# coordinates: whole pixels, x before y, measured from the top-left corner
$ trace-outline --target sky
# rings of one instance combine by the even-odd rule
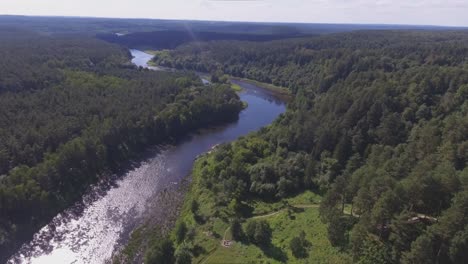
[[[468,0],[0,0],[0,14],[19,15],[108,17],[129,18],[184,19],[197,20],[274,22],[340,23],[373,24],[399,24],[422,25],[468,26]]]

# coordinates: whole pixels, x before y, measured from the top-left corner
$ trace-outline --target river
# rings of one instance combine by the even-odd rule
[[[48,225],[44,227],[10,259],[7,263],[25,263],[44,264],[89,263],[96,264],[103,263],[112,256],[113,252],[121,241],[125,241],[134,227],[138,225],[148,209],[148,205],[155,196],[167,189],[168,186],[179,184],[189,173],[197,156],[208,151],[214,146],[221,143],[232,141],[239,137],[269,124],[276,118],[285,111],[285,103],[272,93],[254,85],[240,81],[233,81],[245,89],[240,94],[242,101],[248,102],[248,107],[240,113],[238,121],[230,124],[215,128],[200,130],[175,145],[168,145],[153,147],[148,150],[147,158],[135,164],[134,168],[120,175],[116,175],[111,182],[101,183],[91,188],[89,192],[83,196],[83,200],[56,216]],[[132,62],[138,66],[149,67],[147,63],[151,59],[152,55],[136,50],[131,50],[133,57]],[[160,68],[150,67],[156,71]]]

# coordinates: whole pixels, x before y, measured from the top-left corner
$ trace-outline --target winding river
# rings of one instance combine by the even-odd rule
[[[239,137],[269,124],[279,115],[285,111],[285,103],[272,93],[254,85],[240,81],[233,81],[245,89],[240,94],[241,99],[248,103],[248,107],[240,113],[238,121],[224,126],[198,131],[175,145],[156,146],[148,150],[147,158],[136,164],[133,168],[121,175],[116,175],[113,181],[95,185],[84,197],[82,201],[56,216],[48,225],[44,227],[10,259],[7,263],[26,263],[45,264],[58,263],[62,264],[71,263],[103,263],[110,258],[118,245],[128,237],[132,229],[139,223],[147,211],[152,199],[160,193],[166,190],[168,186],[179,184],[189,173],[197,156],[208,151],[217,144],[234,140]],[[132,61],[136,65],[156,70],[160,68],[147,66],[152,55],[136,50],[130,50],[134,57]]]

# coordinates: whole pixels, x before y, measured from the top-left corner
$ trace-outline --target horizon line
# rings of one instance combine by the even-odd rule
[[[387,23],[355,23],[347,22],[343,23],[333,22],[313,22],[283,21],[257,21],[235,20],[215,20],[195,19],[183,18],[185,19],[171,18],[152,18],[144,17],[140,18],[136,17],[92,16],[72,15],[74,16],[64,15],[35,15],[13,14],[0,14],[0,17],[8,17],[6,16],[15,17],[25,17],[48,18],[70,18],[93,19],[103,19],[126,20],[156,20],[169,21],[177,21],[181,22],[185,21],[194,22],[203,22],[226,23],[241,23],[264,24],[288,24],[311,25],[334,25],[365,26],[365,25],[372,26],[388,26],[411,27],[428,27],[449,28],[453,28],[468,29],[468,26],[441,25],[429,24],[409,24]]]

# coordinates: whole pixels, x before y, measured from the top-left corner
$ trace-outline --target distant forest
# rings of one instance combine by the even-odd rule
[[[215,32],[229,34],[259,34],[263,35],[274,34],[302,34],[309,35],[345,32],[359,30],[369,30],[408,29],[440,30],[457,29],[449,27],[389,25],[337,24],[275,23],[230,22],[226,22],[174,20],[146,19],[93,18],[89,17],[43,17],[7,15],[0,15],[0,27],[10,27],[26,29],[41,33],[65,35],[76,34],[92,36],[102,33],[129,33],[165,31]]]
[[[289,88],[295,97],[288,107],[288,111],[272,125],[257,133],[221,147],[199,165],[196,175],[200,175],[193,193],[201,193],[204,202],[187,201],[187,206],[200,204],[205,215],[197,217],[198,207],[192,210],[194,218],[210,219],[221,214],[228,221],[250,216],[241,207],[253,200],[277,201],[308,190],[324,194],[320,209],[321,220],[328,225],[328,238],[332,245],[348,253],[356,263],[466,263],[468,257],[468,32],[385,31],[364,31],[360,32],[334,34],[306,39],[282,40],[264,43],[227,41],[187,44],[171,51],[160,51],[153,61],[162,66],[208,72],[215,76],[225,74],[255,80]],[[213,197],[214,207],[207,207],[206,197]],[[239,230],[239,223],[234,220],[231,228]],[[150,251],[149,258],[154,257],[156,251]],[[294,245],[302,243],[299,237]]]
[[[113,43],[115,43],[130,47],[149,47],[153,49],[173,49],[183,44],[191,42],[207,41],[226,40],[249,41],[260,42],[297,37],[311,36],[302,34],[295,31],[281,33],[261,34],[222,33],[220,32],[197,32],[189,29],[181,31],[166,31],[144,32],[131,33],[121,36],[114,34],[99,34],[97,38]]]

